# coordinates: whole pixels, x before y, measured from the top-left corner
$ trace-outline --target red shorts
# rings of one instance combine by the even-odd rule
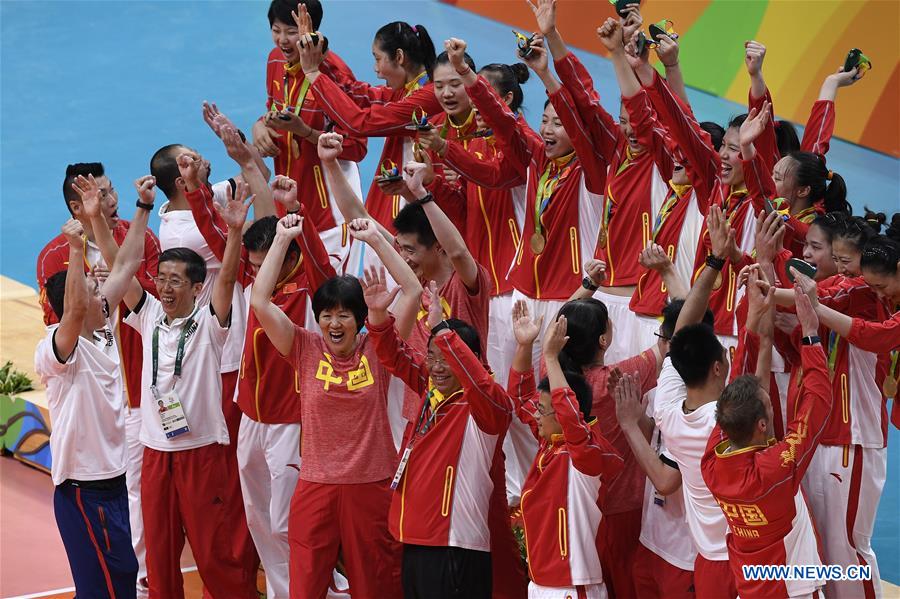
[[[695,590],[697,599],[735,599],[738,595],[733,574],[728,560],[714,561],[709,560],[698,554],[695,561],[694,578]]]
[[[681,569],[673,565],[643,545],[639,543],[633,563],[633,571],[634,587],[638,597],[649,599],[694,599],[694,572]]]
[[[642,508],[631,510],[602,517],[597,534],[598,540],[598,551],[603,572],[603,577],[609,596],[618,599],[633,599],[637,597],[632,574],[633,559],[639,543],[642,517]]]

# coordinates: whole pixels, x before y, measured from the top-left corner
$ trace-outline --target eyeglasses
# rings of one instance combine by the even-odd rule
[[[426,365],[430,368],[437,367],[449,367],[448,363],[442,358],[438,359],[432,355],[426,355],[425,360]]]
[[[658,331],[653,333],[655,334],[654,335],[659,338],[666,341],[670,341],[672,337],[663,334]]]
[[[172,278],[172,279],[161,277],[154,277],[153,280],[157,287],[162,288],[167,285],[174,289],[178,289],[186,285],[188,282],[182,279],[178,278]]]
[[[536,403],[536,409],[535,413],[540,416],[549,416],[555,414],[555,410],[546,410],[541,403]]]

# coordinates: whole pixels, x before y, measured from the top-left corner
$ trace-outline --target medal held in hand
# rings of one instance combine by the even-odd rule
[[[534,36],[528,37],[521,33],[513,29],[513,34],[515,35],[519,56],[526,60],[533,52],[533,48],[531,46]]]

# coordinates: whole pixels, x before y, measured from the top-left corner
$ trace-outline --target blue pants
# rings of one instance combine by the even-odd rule
[[[58,527],[67,555],[75,584],[77,599],[99,598],[108,599],[135,598],[138,564],[131,542],[127,492],[124,476],[113,480],[110,489],[85,488],[72,481],[66,481],[56,487],[54,495],[54,511]]]

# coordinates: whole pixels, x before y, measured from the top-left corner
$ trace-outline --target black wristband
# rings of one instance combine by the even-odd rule
[[[446,320],[442,320],[441,322],[434,326],[431,330],[431,335],[433,336],[437,335],[441,331],[446,329],[450,329],[450,324]]]
[[[300,214],[300,208],[293,210],[288,210],[287,209],[286,214]]]
[[[711,254],[706,257],[705,262],[707,266],[717,271],[721,271],[724,267],[726,259],[717,257]]]
[[[802,345],[808,345],[806,346],[820,344],[821,341],[818,335],[803,337],[801,340]]]
[[[419,205],[423,205],[430,202],[433,202],[435,199],[432,193],[428,193],[423,197],[419,199],[415,202]]]
[[[598,291],[598,286],[594,284],[592,279],[589,276],[585,276],[582,281],[582,288],[592,291]]]
[[[153,210],[154,206],[152,203],[145,203],[141,201],[140,202],[140,198],[136,203],[137,208],[143,209],[149,212]]]

